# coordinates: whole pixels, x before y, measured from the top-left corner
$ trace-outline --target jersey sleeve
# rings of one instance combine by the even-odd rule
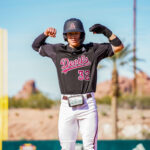
[[[98,61],[99,61],[107,57],[110,57],[114,55],[114,52],[112,47],[110,43],[103,43],[99,44],[97,43],[93,43],[95,52],[95,57],[97,57]]]
[[[44,57],[46,56],[52,58],[55,62],[56,57],[56,53],[58,45],[59,44],[48,44],[45,42],[47,38],[48,37],[43,34],[45,33],[43,33],[37,37],[34,41],[32,45],[32,47],[35,51],[39,52],[40,55]]]
[[[56,57],[56,50],[57,44],[48,44],[44,43],[46,44],[41,45],[39,49],[38,50],[39,54],[44,57],[45,56],[49,57],[53,59],[57,58]]]

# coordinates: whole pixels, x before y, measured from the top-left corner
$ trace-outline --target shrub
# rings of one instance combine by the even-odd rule
[[[125,96],[120,96],[118,99],[118,106],[122,108],[129,108],[134,109],[132,108],[145,109],[150,109],[150,96],[136,96],[136,97],[132,95],[123,95]],[[97,105],[98,104],[106,104],[110,105],[111,103],[111,97],[109,96],[105,96],[101,98],[96,98]]]
[[[27,99],[20,99],[16,100],[16,99],[12,97],[13,98],[9,98],[9,108],[37,108],[41,109],[50,108],[56,103],[54,101],[45,96],[40,92],[39,92],[35,94],[33,94]]]
[[[101,111],[102,116],[108,116],[107,112],[102,111],[102,113]]]
[[[150,132],[144,129],[142,130],[142,134],[144,138],[145,139],[150,139]]]
[[[111,103],[111,97],[109,96],[105,96],[101,98],[96,98],[96,103],[99,104],[106,104],[110,105]]]
[[[120,107],[127,108],[132,108],[145,109],[149,109],[150,107],[150,96],[137,96],[135,97],[131,95],[127,95],[129,96],[123,96],[119,98],[118,103]]]

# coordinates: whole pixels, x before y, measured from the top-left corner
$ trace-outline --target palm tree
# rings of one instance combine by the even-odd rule
[[[127,65],[127,64],[131,62],[131,61],[130,57],[128,60],[127,57],[128,57],[131,52],[132,54],[132,50],[129,50],[129,45],[127,46],[120,52],[116,54],[112,57],[108,58],[112,61],[113,66],[112,75],[112,100],[111,104],[112,108],[111,107],[112,115],[112,125],[113,139],[117,139],[118,137],[118,131],[117,122],[118,118],[117,107],[117,103],[119,95],[119,84],[118,79],[119,81],[118,76],[118,67],[121,66]]]
[[[108,60],[110,60],[112,64],[113,68],[112,73],[112,82],[111,86],[112,92],[112,97],[111,108],[112,114],[111,112],[112,116],[112,127],[113,135],[113,139],[117,139],[118,138],[117,123],[118,116],[117,115],[117,103],[119,95],[119,91],[118,74],[118,68],[119,66],[123,66],[131,62],[133,58],[128,58],[129,54],[133,52],[133,50],[129,50],[129,45],[127,45],[122,51],[116,54],[112,57],[108,58]],[[103,67],[104,66],[100,65],[99,64],[98,69],[103,68]]]

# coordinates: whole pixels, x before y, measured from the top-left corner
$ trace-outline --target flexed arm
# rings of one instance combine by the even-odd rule
[[[124,47],[121,41],[117,36],[113,34],[111,30],[110,30],[106,27],[100,24],[97,24],[93,25],[93,26],[89,28],[89,31],[94,33],[95,34],[104,34],[109,40],[111,45],[112,45],[114,53],[116,53],[122,50]]]
[[[46,44],[45,41],[47,38],[48,37],[50,36],[51,37],[55,38],[56,36],[56,32],[57,32],[55,28],[50,27],[48,28],[47,28],[45,32],[38,36],[34,41],[32,45],[32,48],[37,51],[39,51],[40,47],[45,44]]]
[[[46,56],[52,58],[55,63],[56,59],[56,55],[57,47],[59,47],[59,44],[54,44],[46,43],[45,40],[49,37],[55,38],[56,36],[56,29],[51,27],[49,28],[47,28],[44,33],[43,33],[37,37],[34,41],[32,45],[32,47],[35,51],[40,52],[38,53],[42,56]]]

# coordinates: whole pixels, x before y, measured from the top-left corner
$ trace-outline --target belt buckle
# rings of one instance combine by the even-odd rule
[[[68,97],[68,101],[69,107],[73,107],[78,106],[84,104],[84,98],[82,94],[78,95],[76,95],[70,96]]]

